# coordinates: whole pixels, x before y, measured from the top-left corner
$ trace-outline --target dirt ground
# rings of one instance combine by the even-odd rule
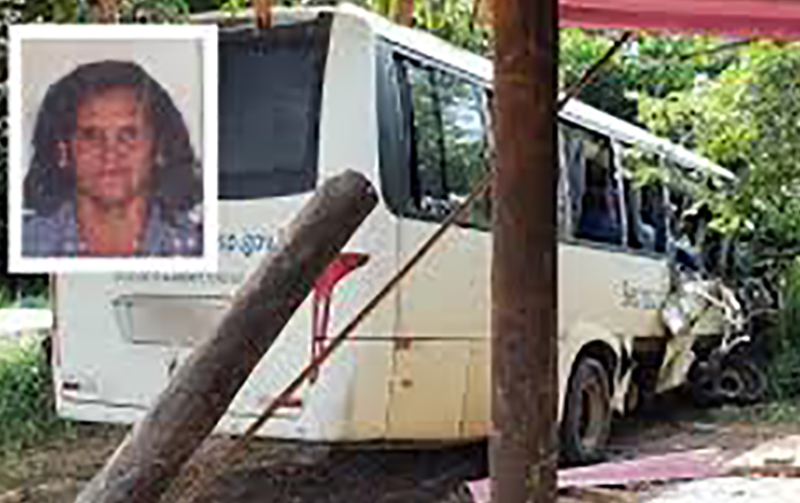
[[[113,452],[124,436],[125,430],[118,428],[98,427],[80,424],[73,438],[56,440],[36,448],[25,451],[17,456],[9,457],[0,461],[0,503],[32,502],[51,503],[73,502],[82,483],[90,478]]]
[[[487,465],[484,444],[420,451],[370,451],[310,449],[296,444],[261,441],[254,448],[245,465],[224,475],[210,492],[207,502],[242,503],[270,502],[277,503],[471,503],[471,498],[463,482],[487,476]],[[81,486],[98,470],[123,438],[125,429],[102,427],[80,427],[74,438],[52,442],[0,462],[0,503],[72,503]],[[616,422],[609,452],[612,459],[623,459],[682,450],[717,446],[738,454],[766,440],[800,432],[800,423],[776,423],[764,424],[708,422],[705,416],[667,405],[661,412],[647,418],[632,419]],[[643,500],[662,491],[665,486],[638,487]]]

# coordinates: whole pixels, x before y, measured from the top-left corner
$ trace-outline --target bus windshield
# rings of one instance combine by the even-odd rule
[[[324,71],[330,30],[330,18],[321,17],[314,21],[276,27],[264,32],[241,28],[219,31],[219,199],[247,199],[291,195],[315,190],[317,176],[318,127]]]

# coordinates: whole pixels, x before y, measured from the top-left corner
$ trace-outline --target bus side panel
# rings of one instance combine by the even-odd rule
[[[469,363],[461,433],[462,438],[479,438],[488,435],[490,430],[491,414],[491,337],[469,341]]]
[[[560,315],[565,329],[580,321],[599,324],[614,333],[635,336],[663,335],[664,331],[660,319],[659,309],[668,292],[669,279],[666,261],[608,248],[566,243],[560,245],[559,261]]]
[[[577,357],[586,345],[595,342],[601,342],[616,353],[616,358],[619,363],[623,348],[630,348],[634,338],[641,336],[665,336],[660,319],[660,308],[667,294],[669,286],[669,276],[666,260],[590,245],[561,243],[559,249],[559,418],[562,414],[568,382]],[[624,386],[627,382],[616,367],[614,376],[618,386]]]
[[[396,324],[396,293],[392,293],[360,324],[347,342],[322,365],[318,380],[308,387],[306,394],[307,408],[304,412],[307,429],[304,438],[338,441],[379,439],[385,435],[388,368],[391,354],[385,341],[392,338]],[[321,120],[320,169],[324,179],[351,169],[366,175],[380,195],[380,178],[378,174],[378,141],[375,78],[375,37],[370,28],[359,19],[341,15],[334,21]],[[346,326],[389,279],[397,267],[395,220],[386,208],[383,198],[345,247],[344,251],[362,253],[368,256],[366,264],[348,275],[337,285],[331,298],[328,337],[334,337]],[[377,339],[385,342],[374,342],[367,339]]]
[[[559,247],[559,361],[558,365],[559,401],[559,419],[562,413],[567,383],[577,356],[586,345],[593,342],[603,342],[619,356],[621,348],[629,346],[634,337],[641,335],[663,335],[658,310],[654,308],[666,293],[668,282],[666,265],[663,261],[617,252],[561,243]],[[468,374],[468,389],[465,404],[463,437],[473,437],[487,434],[491,415],[491,380],[490,375],[491,345],[487,330],[485,339],[470,342],[471,356]],[[622,284],[627,281],[651,289],[652,298],[646,298],[645,294],[635,303],[629,298],[630,306],[624,307]],[[491,312],[487,310],[485,314],[487,324]],[[484,288],[490,288],[487,279]]]
[[[412,340],[395,348],[388,426],[389,437],[393,439],[454,439],[459,437],[467,384],[466,373],[469,363],[469,345],[463,341],[441,340]]]
[[[491,235],[486,232],[454,226],[442,238],[401,283],[401,334],[416,338],[441,338],[460,339],[485,338],[490,330],[488,314],[491,308],[490,297],[490,257]],[[409,257],[436,229],[439,225],[410,219],[400,219],[402,253],[403,258]]]

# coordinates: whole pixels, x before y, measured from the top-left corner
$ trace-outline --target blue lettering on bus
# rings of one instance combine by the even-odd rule
[[[276,252],[279,247],[278,239],[274,236],[256,232],[244,232],[240,233],[227,233],[219,234],[218,240],[220,253],[237,254],[241,254],[248,257],[255,254],[272,253]]]

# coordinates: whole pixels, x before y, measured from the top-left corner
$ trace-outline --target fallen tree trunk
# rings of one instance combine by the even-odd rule
[[[377,195],[368,181],[359,174],[348,172],[328,181],[289,225],[286,241],[277,253],[264,261],[236,295],[230,309],[212,336],[196,350],[178,372],[143,420],[137,424],[106,465],[80,493],[75,503],[156,503],[184,464],[212,431],[256,365],[262,358],[295,311],[308,295],[315,280],[342,248],[377,203]]]

